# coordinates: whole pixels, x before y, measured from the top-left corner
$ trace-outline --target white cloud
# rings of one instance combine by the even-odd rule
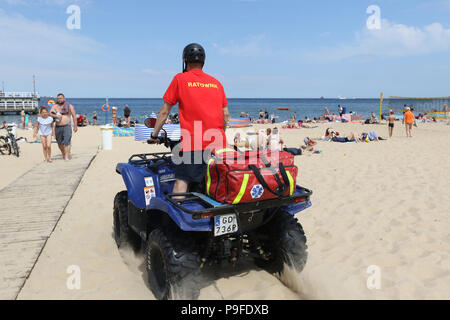
[[[380,30],[372,30],[364,29],[356,33],[354,44],[346,44],[314,50],[314,54],[308,54],[307,56],[310,60],[318,62],[334,62],[356,58],[370,59],[377,58],[390,58],[420,55],[446,51],[450,49],[450,29],[446,29],[439,23],[435,23],[422,27],[408,26],[406,25],[393,23],[383,18]]]
[[[37,21],[33,21],[26,18],[21,15],[8,15],[0,9],[0,43],[5,44],[0,52],[1,61],[7,60],[11,64],[25,65],[30,63],[35,65],[37,61],[40,65],[52,65],[60,63],[79,63],[89,57],[94,55],[98,55],[104,47],[102,44],[88,37],[81,35],[79,31],[71,31],[66,29],[65,26],[57,26]]]

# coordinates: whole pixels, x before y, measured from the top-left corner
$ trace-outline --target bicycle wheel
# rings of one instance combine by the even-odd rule
[[[20,155],[20,149],[17,143],[17,141],[14,136],[10,136],[12,147],[13,154],[17,157],[21,156]]]
[[[0,137],[0,154],[5,155],[10,155],[11,153],[11,147],[7,141],[6,137],[2,137],[4,136]]]

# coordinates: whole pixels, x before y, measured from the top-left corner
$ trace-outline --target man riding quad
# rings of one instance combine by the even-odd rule
[[[225,130],[229,117],[228,104],[223,87],[217,79],[203,72],[206,56],[204,48],[200,44],[192,43],[185,47],[183,54],[183,72],[176,75],[172,81],[163,98],[164,103],[158,115],[153,132],[148,143],[159,143],[158,134],[169,116],[171,108],[178,103],[181,132],[181,159],[175,170],[175,183],[173,193],[186,193],[190,183],[201,183],[205,176],[208,154],[204,151],[213,147],[218,148],[225,147],[227,143],[225,134]]]
[[[122,176],[127,189],[118,193],[114,201],[114,234],[118,248],[130,243],[136,250],[144,242],[146,253],[146,281],[157,299],[168,299],[177,297],[197,298],[200,294],[202,269],[207,265],[220,264],[225,261],[234,265],[243,257],[252,257],[256,265],[274,274],[281,273],[285,264],[300,272],[306,263],[307,255],[306,237],[303,230],[294,215],[311,206],[310,197],[313,192],[296,184],[298,172],[293,156],[288,153],[263,150],[239,153],[227,145],[225,130],[229,115],[224,89],[219,81],[203,72],[206,51],[198,44],[187,45],[183,52],[183,72],[176,75],[164,96],[164,103],[156,120],[146,119],[146,126],[154,129],[147,143],[164,143],[173,152],[140,154],[133,155],[127,163],[119,163],[115,171]],[[178,103],[181,134],[181,143],[171,140],[163,128],[172,107]]]

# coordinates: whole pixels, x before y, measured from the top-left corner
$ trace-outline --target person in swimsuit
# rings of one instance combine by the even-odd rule
[[[38,116],[33,136],[35,139],[39,135],[42,144],[44,157],[44,162],[52,163],[51,156],[51,149],[52,137],[55,134],[54,121],[52,117],[50,117],[49,113],[46,107],[42,106],[40,109],[39,116]]]
[[[117,107],[112,107],[112,116],[113,124],[116,126],[118,126],[117,111]]]
[[[130,127],[130,120],[131,110],[128,105],[125,105],[124,112],[124,116],[126,123],[126,127]]]
[[[389,113],[388,122],[389,134],[389,138],[392,138],[394,126],[395,125],[395,121],[397,120],[394,114],[394,111],[391,110]]]
[[[24,118],[25,119],[24,122],[24,129],[27,129],[28,128],[29,120],[29,116],[26,112]]]
[[[23,108],[21,111],[21,127],[24,131],[25,127],[25,111]]]
[[[93,118],[93,122],[95,126],[97,125],[98,117],[96,112],[94,112]]]
[[[64,160],[69,161],[70,159],[71,147],[72,133],[71,118],[73,121],[73,131],[75,134],[78,130],[78,127],[75,109],[71,104],[66,101],[64,94],[60,93],[57,97],[57,102],[52,108],[50,112],[50,116],[54,119],[56,123],[55,132],[56,139]]]

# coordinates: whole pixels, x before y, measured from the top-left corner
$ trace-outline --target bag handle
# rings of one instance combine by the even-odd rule
[[[255,174],[255,176],[264,188],[273,194],[277,196],[281,196],[285,193],[287,186],[287,185],[282,183],[278,175],[274,169],[273,167],[268,167],[273,170],[272,171],[273,175],[277,181],[278,187],[275,191],[271,189],[260,172],[260,169],[258,168],[254,165],[248,165],[249,169]],[[284,176],[283,179],[284,181]]]
[[[260,154],[260,158],[264,165],[268,168],[270,168],[275,177],[276,180],[280,187],[281,183],[281,182],[275,170],[272,166],[271,164],[265,156],[261,155]],[[278,165],[279,171],[280,169],[280,174],[283,179],[285,186],[290,186],[290,182],[288,177],[286,173],[286,170],[283,163],[281,161]]]

